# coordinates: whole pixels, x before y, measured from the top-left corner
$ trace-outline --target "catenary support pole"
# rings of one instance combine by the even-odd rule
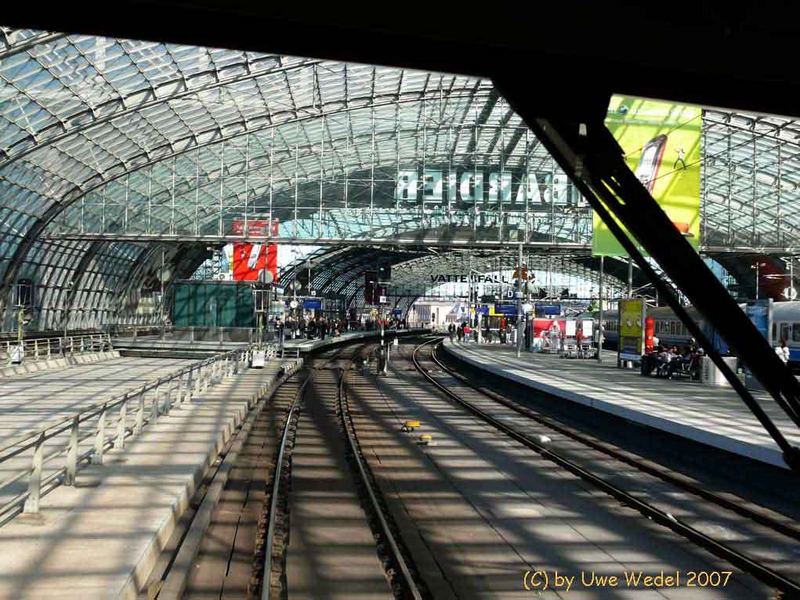
[[[602,349],[604,334],[603,322],[604,318],[604,290],[603,286],[604,282],[604,257],[602,254],[600,257],[599,282],[599,312],[597,338],[597,361],[602,363]]]
[[[633,262],[632,257],[628,256],[628,267],[627,290],[627,297],[631,298],[633,294]]]
[[[518,287],[516,291],[517,301],[517,339],[516,356],[518,359],[521,355],[523,332],[522,290],[522,272],[523,246],[521,243],[519,246],[517,268],[517,277]]]

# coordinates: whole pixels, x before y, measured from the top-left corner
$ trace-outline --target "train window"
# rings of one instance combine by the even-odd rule
[[[782,340],[788,341],[791,337],[792,324],[788,323],[779,323],[780,331],[780,336],[776,338],[773,330],[773,342],[778,343]]]
[[[795,342],[800,342],[800,323],[794,322],[792,328],[792,341]]]

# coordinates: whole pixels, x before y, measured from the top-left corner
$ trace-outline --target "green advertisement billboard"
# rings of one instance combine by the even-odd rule
[[[605,123],[625,153],[625,161],[679,230],[694,248],[698,249],[700,230],[700,185],[701,129],[702,115],[700,107],[622,96],[612,96]],[[593,219],[593,255],[619,256],[627,254],[608,228],[595,212]]]

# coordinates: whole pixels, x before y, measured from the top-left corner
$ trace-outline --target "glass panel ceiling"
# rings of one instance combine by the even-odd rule
[[[6,290],[18,267],[27,260],[36,239],[66,232],[191,235],[217,235],[242,216],[279,218],[282,236],[305,238],[363,236],[392,237],[421,225],[436,235],[454,236],[467,230],[484,231],[494,240],[586,244],[591,236],[589,210],[555,164],[489,81],[463,76],[220,49],[0,28],[0,272]],[[706,249],[737,248],[792,252],[800,243],[800,124],[793,120],[708,109],[703,114],[702,241]],[[450,204],[401,206],[395,193],[399,174],[407,168],[441,170],[444,196],[456,189],[461,200],[475,191],[479,169],[486,198],[503,198],[508,184],[514,202],[520,189],[525,193],[516,213],[502,201],[488,209],[476,202],[460,207],[467,220],[454,219]],[[29,271],[44,281],[51,262]],[[466,171],[466,194],[460,188]]]

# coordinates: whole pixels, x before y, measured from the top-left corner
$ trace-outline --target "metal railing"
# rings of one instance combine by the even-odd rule
[[[59,336],[32,338],[24,338],[21,343],[22,349],[22,361],[39,360],[62,357],[68,354],[105,351],[113,349],[110,336],[106,332],[74,336]],[[16,348],[20,347],[20,342],[16,340],[5,340],[0,343],[0,361],[6,365],[10,365]]]
[[[110,334],[115,337],[127,337],[135,339],[138,337],[149,337],[158,336],[162,337],[172,332],[174,328],[171,326],[148,324],[116,324],[109,327]]]
[[[146,425],[156,422],[159,416],[168,414],[174,406],[192,402],[192,398],[206,390],[212,385],[245,369],[249,358],[250,349],[239,349],[215,356],[143,385],[139,388],[92,405],[72,415],[57,419],[40,428],[17,437],[0,446],[0,491],[0,526],[20,512],[38,513],[41,495],[60,485],[75,485],[78,470],[84,463],[102,464],[105,450],[109,448],[123,449],[126,438],[138,435]],[[45,473],[45,466],[52,466],[49,473]],[[27,478],[27,489],[21,490]]]

